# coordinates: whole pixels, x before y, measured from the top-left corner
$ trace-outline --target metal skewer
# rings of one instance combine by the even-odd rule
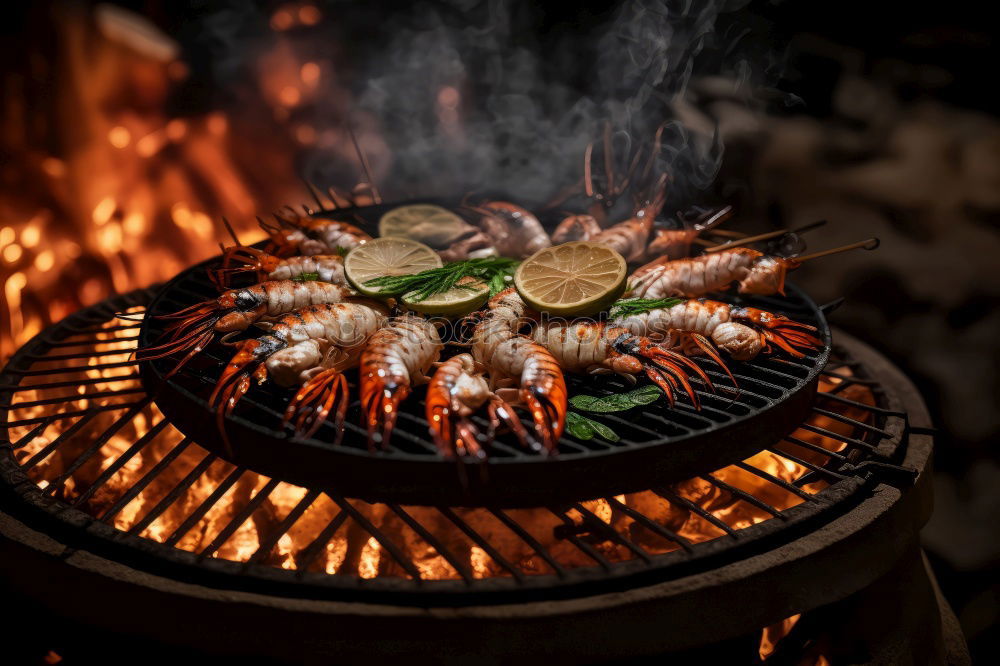
[[[786,234],[800,234],[822,226],[826,224],[827,220],[821,220],[816,222],[793,229],[777,230],[743,238],[716,245],[705,250],[706,253],[712,253],[760,241],[782,236]]]

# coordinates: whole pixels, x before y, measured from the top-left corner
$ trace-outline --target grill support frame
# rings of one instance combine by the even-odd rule
[[[26,564],[18,580],[27,585],[48,579],[44,602],[62,615],[88,623],[96,621],[93,607],[82,607],[76,600],[102,598],[100,623],[156,640],[183,642],[193,649],[289,659],[335,656],[345,661],[370,659],[378,648],[383,656],[407,654],[416,664],[480,653],[501,645],[506,655],[536,664],[558,655],[568,660],[649,656],[725,641],[797,613],[838,601],[872,584],[917,547],[917,535],[931,509],[930,465],[931,435],[911,433],[902,463],[920,471],[912,486],[900,488],[881,482],[846,513],[777,548],[705,571],[654,584],[582,598],[459,608],[417,608],[376,603],[291,598],[213,587],[157,575],[58,540],[55,533],[33,529],[44,524],[0,514],[3,554]],[[884,360],[861,347],[893,380],[913,428],[929,428],[927,413],[913,386]],[[227,617],[225,631],[205,632],[203,626],[217,626],[220,617]],[[281,615],[281,636],[274,635],[276,613]],[[138,608],[157,614],[157,621],[135,612]],[[381,628],[391,626],[391,638]],[[24,589],[38,597],[37,588]]]

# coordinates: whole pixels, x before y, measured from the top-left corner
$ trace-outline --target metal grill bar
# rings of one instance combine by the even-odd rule
[[[558,561],[554,559],[547,549],[520,525],[501,510],[497,509],[491,509],[490,512],[527,544],[561,577],[566,577],[566,571]]]
[[[149,402],[149,398],[129,403],[122,403],[107,405],[96,405],[84,410],[77,410],[33,418],[24,419],[6,423],[7,427],[16,427],[45,422],[50,423],[57,420],[64,420],[68,418],[83,417],[101,412],[112,411],[140,406],[146,406]]]
[[[455,555],[449,548],[422,525],[400,506],[393,504],[386,505],[398,516],[452,566],[467,584],[474,580],[473,574],[468,565]]]
[[[191,441],[185,438],[166,455],[152,468],[129,488],[124,495],[120,498],[99,517],[100,521],[107,522],[114,518],[123,508],[148,487],[148,485],[182,453],[190,446]]]
[[[207,469],[217,458],[212,454],[206,454],[196,466],[141,519],[129,529],[129,533],[138,534],[145,530],[150,525],[164,512],[185,492],[193,485],[196,480],[202,476]],[[188,444],[186,439],[184,447]],[[171,453],[177,451],[176,447]]]
[[[329,497],[346,512],[385,549],[402,568],[416,581],[422,580],[421,574],[413,563],[397,545],[372,523],[348,501],[338,496],[328,493]]]
[[[856,428],[878,436],[881,438],[891,438],[892,434],[880,428],[856,420],[841,414],[813,406],[813,412],[815,413],[852,426]]]
[[[653,488],[652,491],[672,503],[682,506],[720,529],[730,536],[735,538],[737,535],[736,531],[714,515],[691,501],[678,495],[668,488]]]
[[[717,478],[713,475],[702,475],[701,478],[713,484],[737,497],[742,500],[776,517],[787,519],[780,511],[750,494],[732,485]]]
[[[851,437],[840,435],[832,431],[807,423],[802,423],[799,428],[804,429],[834,440],[839,440],[869,451],[874,452],[877,447],[867,442]]]
[[[95,338],[91,339],[79,340],[51,341],[45,343],[48,348],[66,348],[80,346],[107,344],[125,342],[135,342],[139,340],[139,335],[128,337],[115,337],[108,339],[101,339]]]
[[[74,396],[70,396],[55,398],[50,398],[26,402],[11,404],[0,403],[0,409],[24,409],[32,407],[47,405],[65,404],[81,400],[92,400],[104,398],[110,398],[139,393],[143,393],[144,389],[140,386],[135,388],[110,391],[101,391],[96,393],[78,394]]]
[[[570,517],[561,512],[550,507],[548,510],[563,522],[562,538],[571,543],[583,553],[590,558],[606,571],[610,571],[612,565],[608,560],[589,544],[582,540],[576,535],[577,527]]]
[[[773,475],[763,470],[754,467],[744,462],[739,462],[734,465],[765,479],[770,482],[796,495],[805,500],[810,500],[813,496],[788,482]]]
[[[439,511],[453,523],[467,536],[471,539],[491,557],[496,562],[516,579],[523,580],[523,575],[518,567],[511,563],[498,552],[494,547],[469,525],[459,517],[448,507],[437,507]]]
[[[82,453],[57,478],[50,482],[43,492],[52,495],[84,464],[106,444],[111,437],[127,424],[151,402],[147,398],[136,404],[120,417]]]
[[[826,392],[818,392],[816,396],[820,399],[828,399],[833,400],[842,404],[849,405],[873,413],[885,416],[903,418],[907,415],[903,412],[887,409],[873,405],[869,405],[837,395]]]
[[[87,371],[113,369],[137,365],[135,361],[125,361],[123,362],[57,368],[38,370],[27,370],[7,369],[7,373],[26,377],[29,376],[41,376],[57,374],[64,374],[76,371]],[[122,353],[118,352],[119,356]],[[119,378],[112,378],[116,380]]]
[[[200,556],[204,557],[213,555],[236,531],[271,494],[280,481],[271,478],[231,520],[227,524],[216,536],[210,544],[201,551]]]
[[[309,545],[301,551],[296,559],[297,576],[302,577],[308,569],[309,565],[314,561],[326,546],[335,533],[346,520],[349,514],[345,511],[341,510],[334,517]]]
[[[690,541],[679,535],[675,532],[657,523],[641,513],[633,509],[626,504],[613,497],[609,497],[604,499],[615,509],[624,513],[633,519],[642,526],[658,534],[662,537],[678,545],[689,552],[692,550]]]
[[[40,462],[49,456],[64,441],[71,438],[81,429],[95,419],[99,412],[95,411],[90,413],[85,414],[68,429],[62,433],[51,442],[41,449],[31,457],[22,465],[22,469],[28,470],[33,468]],[[47,421],[44,425],[47,427],[51,423]]]
[[[575,503],[573,506],[583,517],[585,524],[594,529],[605,536],[610,540],[624,546],[631,552],[645,561],[650,562],[650,555],[643,549],[626,538],[579,503]]]
[[[235,484],[246,470],[237,466],[227,477],[221,481],[215,489],[181,525],[168,537],[164,543],[169,546],[173,546],[199,522],[207,513]]]
[[[165,420],[161,420],[155,424],[101,473],[91,486],[72,502],[72,506],[78,506],[92,497],[104,484],[153,439],[161,433],[168,424]]]
[[[784,438],[784,441],[832,458],[844,461],[847,461],[847,456],[840,452],[830,450],[825,448],[793,436],[789,435]],[[850,443],[843,442],[849,446]]]
[[[30,390],[45,390],[55,388],[60,388],[73,386],[88,385],[122,381],[137,381],[141,379],[137,373],[133,375],[128,375],[111,377],[85,378],[77,380],[72,380],[39,384],[25,385],[12,385],[10,384],[0,385],[0,392],[9,392],[13,394]]]
[[[262,561],[278,543],[281,537],[285,535],[296,522],[315,501],[321,493],[317,490],[309,490],[276,527],[265,537],[260,539],[258,548],[248,560],[247,564],[256,564]]]

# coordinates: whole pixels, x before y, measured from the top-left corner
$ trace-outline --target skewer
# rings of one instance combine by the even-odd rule
[[[605,121],[603,132],[604,155],[605,169],[605,176],[607,183],[607,191],[608,195],[613,197],[615,192],[614,185],[614,181],[613,158],[611,140],[611,128],[610,121]]]
[[[706,253],[712,253],[740,246],[789,234],[799,234],[822,226],[826,224],[827,220],[822,220],[793,229],[777,230],[735,240],[711,247],[705,250]]]
[[[585,151],[584,162],[584,177],[585,193],[588,198],[592,198],[594,193],[592,167],[591,164],[593,148],[593,142],[589,142]]]
[[[307,187],[311,195],[318,205],[320,210],[324,210],[325,206],[320,197],[318,189],[307,179],[303,178],[303,181]]]
[[[736,239],[741,239],[746,237],[746,234],[736,231],[724,229],[714,229],[709,231],[714,235]]]
[[[831,249],[817,252],[799,257],[794,257],[793,260],[800,263],[824,256],[835,254],[861,248],[870,251],[877,249],[880,244],[880,240],[873,236],[872,238]]]
[[[377,187],[373,179],[369,163],[366,155],[362,149],[352,128],[348,126],[348,131],[350,135],[367,181],[371,189],[372,196],[375,204],[381,204],[382,200]]]
[[[350,197],[348,197],[331,186],[327,190],[330,198],[334,203],[334,209],[346,208],[350,208],[354,207],[354,204]]]

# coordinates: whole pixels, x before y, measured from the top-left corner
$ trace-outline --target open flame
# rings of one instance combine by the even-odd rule
[[[305,202],[308,193],[295,174],[294,159],[301,146],[316,144],[353,164],[353,152],[345,132],[316,129],[296,119],[293,110],[309,103],[320,89],[348,96],[336,85],[332,64],[307,60],[292,49],[288,30],[320,21],[320,9],[308,3],[279,6],[272,20],[276,40],[256,61],[256,90],[245,91],[246,102],[234,111],[180,115],[168,109],[189,75],[175,43],[143,19],[112,5],[100,5],[89,14],[67,3],[53,8],[46,39],[31,44],[20,67],[4,67],[2,77],[4,93],[0,105],[0,149],[6,156],[0,175],[0,362],[48,324],[109,296],[168,279],[187,266],[217,253],[217,242],[228,239],[217,222],[226,215],[249,242],[262,237],[252,222],[254,214],[271,212],[287,202]]]

